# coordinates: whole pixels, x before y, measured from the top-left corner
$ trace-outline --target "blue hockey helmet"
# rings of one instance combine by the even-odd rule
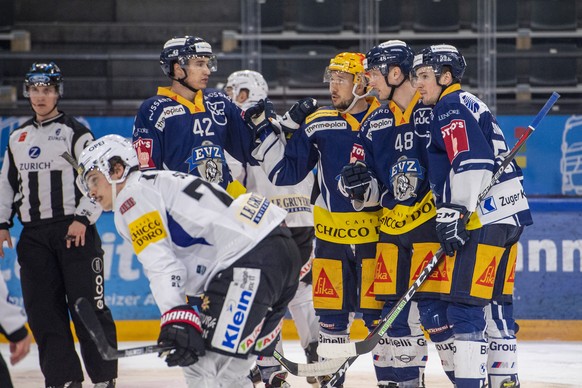
[[[190,36],[186,36],[182,37],[174,37],[166,42],[160,55],[160,65],[164,74],[169,77],[173,77],[173,65],[176,61],[182,67],[187,65],[190,58],[204,57],[209,59],[208,65],[209,69],[213,72],[217,70],[217,65],[216,56],[213,54],[211,45],[202,38]]]
[[[413,72],[414,72],[421,67],[431,66],[438,79],[442,73],[443,66],[448,66],[452,74],[453,79],[460,82],[465,71],[466,66],[466,62],[464,58],[460,53],[456,47],[446,44],[440,44],[438,45],[433,45],[423,49],[414,57],[413,68]]]
[[[413,65],[414,52],[406,43],[400,40],[389,40],[374,47],[366,54],[366,58],[364,61],[364,65],[366,72],[376,68],[385,76],[388,74],[390,66],[398,66],[407,78]]]
[[[33,63],[25,76],[23,87],[23,93],[24,97],[29,98],[29,86],[55,86],[56,90],[61,98],[63,94],[63,78],[59,68],[53,61],[48,63]]]

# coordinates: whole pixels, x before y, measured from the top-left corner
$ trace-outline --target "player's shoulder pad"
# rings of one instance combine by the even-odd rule
[[[322,107],[324,108],[320,108],[316,111],[310,115],[306,117],[305,122],[305,124],[308,124],[313,121],[320,118],[325,117],[334,117],[338,116],[339,112],[335,109],[333,109],[326,107]]]

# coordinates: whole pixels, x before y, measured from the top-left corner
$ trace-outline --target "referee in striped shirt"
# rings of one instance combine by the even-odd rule
[[[58,102],[63,93],[62,75],[56,63],[33,63],[24,80],[24,97],[28,98],[35,115],[10,134],[0,174],[0,257],[4,257],[3,242],[12,249],[12,243],[9,231],[13,216],[17,215],[23,227],[16,249],[19,263],[24,306],[29,319],[29,324],[39,349],[39,359],[46,387],[80,388],[84,378],[79,357],[76,353],[68,315],[72,316],[80,344],[85,368],[96,388],[114,388],[117,375],[117,361],[103,361],[87,332],[74,311],[74,303],[81,296],[91,301],[112,345],[116,347],[116,328],[110,311],[105,304],[104,293],[103,252],[95,224],[101,212],[99,205],[82,196],[75,185],[76,171],[61,155],[66,152],[76,158],[87,144],[93,140],[92,133],[75,119],[58,110]]]

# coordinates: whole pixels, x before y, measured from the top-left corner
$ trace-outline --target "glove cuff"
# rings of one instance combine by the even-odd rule
[[[437,204],[437,222],[449,223],[464,218],[468,212],[467,208],[465,206],[448,203]]]
[[[202,333],[201,322],[200,318],[198,314],[191,306],[187,305],[182,305],[174,308],[166,312],[162,315],[161,320],[160,327],[175,323],[184,323],[194,327],[198,332]]]

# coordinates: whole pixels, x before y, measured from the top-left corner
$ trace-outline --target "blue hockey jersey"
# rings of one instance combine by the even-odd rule
[[[430,127],[431,140],[428,148],[429,164],[429,177],[437,203],[450,203],[464,206],[470,211],[474,213],[467,226],[468,229],[474,229],[486,224],[501,223],[516,225],[527,225],[532,223],[527,199],[522,184],[522,173],[514,160],[507,168],[482,202],[478,204],[478,197],[481,192],[490,182],[495,171],[509,150],[502,132],[495,118],[486,105],[472,94],[462,90],[459,84],[453,84],[446,89],[433,109]]]
[[[241,162],[255,164],[250,155],[254,144],[254,135],[241,116],[241,110],[222,92],[214,90],[198,91],[193,101],[189,101],[173,92],[167,87],[159,87],[156,95],[143,102],[136,116],[133,129],[133,145],[137,153],[141,170],[156,169],[174,170],[199,176],[208,181],[219,184],[224,188],[233,180],[225,158],[225,151]]]
[[[420,94],[416,93],[409,105],[404,112],[392,101],[376,110],[363,122],[360,132],[359,139],[363,147],[365,160],[372,172],[379,187],[379,200],[383,210],[381,221],[381,229],[384,233],[396,235],[410,231],[436,215],[436,209],[430,187],[428,176],[426,147],[428,143],[428,127],[432,108],[423,104],[420,100]]]
[[[271,181],[277,185],[293,185],[302,181],[317,166],[317,181],[320,191],[314,206],[314,220],[316,237],[326,241],[344,244],[357,244],[378,241],[378,224],[381,211],[378,207],[365,209],[362,213],[354,211],[349,199],[342,195],[338,188],[339,174],[344,165],[348,164],[353,156],[352,151],[357,139],[360,123],[355,117],[348,113],[342,114],[332,107],[327,105],[306,118],[304,122],[285,146],[285,140],[273,133],[269,134],[253,152],[253,156],[258,160]],[[367,98],[369,105],[362,121],[381,105],[376,98]]]

